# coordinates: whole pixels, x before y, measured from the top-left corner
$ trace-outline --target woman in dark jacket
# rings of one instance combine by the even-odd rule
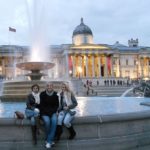
[[[59,101],[57,93],[55,92],[53,88],[53,84],[49,82],[48,84],[47,82],[46,90],[42,92],[41,91],[40,98],[40,113],[42,118],[44,122],[46,135],[46,148],[51,148],[51,146],[55,143],[53,142],[54,138],[57,124],[57,117],[56,113],[58,109],[59,105]]]
[[[62,133],[62,124],[64,124],[67,128],[68,129],[70,134],[69,138],[70,140],[74,138],[76,135],[76,133],[74,129],[72,124],[72,120],[74,119],[76,112],[77,111],[73,110],[77,105],[77,101],[73,93],[69,88],[69,86],[63,83],[62,86],[62,90],[59,95],[59,98],[60,104],[58,118],[57,128],[56,135],[56,140],[59,140]]]
[[[33,140],[34,144],[37,144],[37,138],[36,133],[37,135],[37,130],[39,127],[39,107],[40,101],[39,90],[39,88],[40,90],[39,85],[35,84],[33,85],[32,85],[31,89],[32,91],[28,96],[26,104],[27,106],[25,112],[25,113],[28,119],[29,118],[31,121],[31,125]]]

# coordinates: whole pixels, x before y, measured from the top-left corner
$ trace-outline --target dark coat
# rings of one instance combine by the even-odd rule
[[[39,108],[39,104],[35,103],[35,99],[33,95],[31,94],[29,94],[27,98],[26,105],[27,105],[26,109],[29,109],[34,110],[35,108]]]
[[[45,92],[47,91],[43,91],[42,93],[41,91],[40,98],[40,114],[43,115],[51,116],[52,114],[56,113],[59,106],[59,99],[57,93],[55,92],[50,96]]]

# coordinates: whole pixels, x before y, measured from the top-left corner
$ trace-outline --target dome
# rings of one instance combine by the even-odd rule
[[[84,18],[81,18],[81,22],[80,25],[77,26],[73,32],[73,36],[80,34],[86,34],[94,36],[93,35],[91,29],[86,25],[84,24],[83,19]]]

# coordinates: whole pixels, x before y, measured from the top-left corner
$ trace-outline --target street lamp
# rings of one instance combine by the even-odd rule
[[[72,76],[72,70],[69,70],[69,74],[71,78]]]

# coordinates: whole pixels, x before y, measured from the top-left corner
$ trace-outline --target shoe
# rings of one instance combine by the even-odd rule
[[[51,147],[51,144],[50,143],[46,143],[45,147],[48,149],[52,148]]]
[[[75,138],[76,134],[75,130],[74,130],[73,126],[72,126],[68,128],[70,135],[68,139],[71,140]]]
[[[55,142],[53,140],[51,143],[52,148],[55,144]]]

